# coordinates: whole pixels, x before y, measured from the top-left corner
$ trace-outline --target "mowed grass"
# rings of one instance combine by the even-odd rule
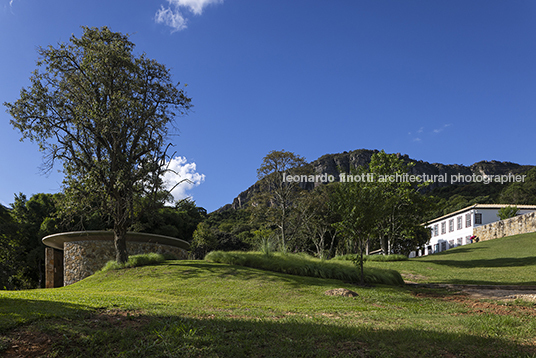
[[[480,242],[454,248],[440,253],[398,262],[379,262],[367,261],[364,266],[372,268],[389,268],[399,271],[406,280],[423,283],[472,284],[501,285],[536,285],[536,233],[529,233]]]
[[[199,261],[167,261],[161,264],[98,273],[78,283],[63,288],[5,292],[0,292],[0,349],[0,355],[15,355],[15,349],[35,349],[26,356],[77,357],[377,357],[506,357],[535,356],[536,321],[529,306],[503,306],[510,314],[498,314],[492,309],[476,309],[462,301],[436,298],[436,291],[394,286],[359,287],[337,280],[296,276],[245,267]],[[354,298],[324,295],[324,291],[341,287],[351,289],[360,295]]]

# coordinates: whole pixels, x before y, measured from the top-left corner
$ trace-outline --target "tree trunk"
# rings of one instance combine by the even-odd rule
[[[363,259],[364,259],[363,255],[364,251],[364,246],[362,241],[361,240],[360,251],[360,285],[363,286],[365,285],[364,272],[364,264]]]
[[[116,252],[116,259],[117,263],[122,264],[126,263],[128,260],[128,254],[126,244],[126,236],[127,230],[122,228],[114,228],[114,244]]]
[[[286,211],[284,205],[282,208],[281,227],[281,250],[282,252],[286,252],[286,242],[285,237],[286,225]]]

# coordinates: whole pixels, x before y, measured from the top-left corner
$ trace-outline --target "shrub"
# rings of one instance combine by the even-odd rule
[[[382,262],[397,261],[403,261],[408,260],[408,257],[404,255],[398,254],[392,254],[390,255],[364,255],[363,259],[365,260],[363,261],[378,261]],[[349,254],[345,255],[336,256],[331,260],[350,261],[354,261],[354,260],[357,255],[358,254]]]
[[[163,254],[151,253],[144,254],[129,256],[128,261],[124,264],[120,264],[116,262],[118,261],[112,260],[107,262],[101,270],[101,271],[105,272],[111,270],[115,270],[124,268],[128,268],[156,264],[164,262],[166,259]]]
[[[295,275],[334,279],[355,283],[360,282],[360,274],[353,264],[342,262],[320,260],[305,254],[290,254],[274,253],[271,255],[266,255],[260,252],[233,252],[213,251],[206,255],[205,260],[214,262],[251,267],[271,271]],[[365,282],[369,284],[378,284],[399,285],[404,284],[402,277],[397,271],[384,269],[366,267],[364,271],[365,278]]]

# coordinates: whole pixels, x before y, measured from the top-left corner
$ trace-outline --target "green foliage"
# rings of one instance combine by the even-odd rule
[[[536,205],[536,168],[532,168],[525,173],[526,177],[523,182],[515,182],[507,184],[495,183],[471,183],[463,185],[451,185],[444,187],[434,189],[424,194],[428,197],[435,203],[434,207],[429,212],[425,220],[429,220],[464,208],[474,204],[506,204],[519,205],[523,204],[532,205]]]
[[[165,207],[149,212],[144,212],[135,222],[133,227],[134,231],[157,234],[179,238],[190,242],[193,238],[193,234],[199,223],[203,221],[207,215],[205,209],[196,206],[194,200],[186,199],[179,202],[173,207]]]
[[[56,213],[56,203],[57,195],[47,194],[35,194],[29,200],[22,192],[16,196],[11,210],[6,210],[2,206],[0,216],[0,225],[4,225],[0,235],[2,251],[0,255],[0,268],[3,272],[0,282],[0,289],[16,289],[44,287],[44,246],[40,240],[45,236],[55,232],[55,226],[47,225]]]
[[[149,253],[147,254],[133,255],[129,257],[128,261],[122,264],[114,260],[108,261],[105,265],[100,271],[105,272],[112,270],[116,270],[120,269],[137,267],[158,264],[163,262],[167,259],[164,255],[155,253]]]
[[[374,261],[381,262],[400,261],[404,261],[409,260],[407,256],[399,254],[392,254],[390,255],[364,255],[363,258],[364,261]],[[347,254],[345,255],[339,255],[332,258],[331,260],[354,261],[358,255],[354,254]]]
[[[18,243],[14,236],[16,232],[16,225],[8,209],[0,204],[0,248],[1,246],[0,255],[0,290],[5,289],[13,289],[13,277],[16,273],[18,269],[17,255]]]
[[[420,226],[426,210],[427,203],[418,191],[419,187],[407,181],[396,179],[397,176],[402,177],[408,173],[411,166],[395,155],[388,155],[383,150],[372,155],[368,169],[362,168],[352,173],[352,178],[359,177],[361,180],[354,180],[346,179],[337,184],[331,196],[330,202],[332,209],[339,215],[339,221],[333,224],[345,239],[346,252],[359,254],[353,261],[363,270],[363,258],[367,245],[373,245],[379,237],[383,252],[388,254],[397,253],[408,255],[411,251],[427,242],[429,238],[427,233]]]
[[[518,205],[526,204],[527,205],[536,205],[536,166],[526,172],[526,177],[523,182],[515,182],[510,184],[504,188],[500,195],[500,202],[503,203]]]
[[[444,188],[435,189],[425,195],[433,204],[423,221],[430,220],[470,206],[476,204],[490,204],[497,203],[498,191],[493,194],[480,189],[488,188],[493,189],[494,187],[492,183],[485,187],[483,183],[473,183],[462,186],[457,186],[455,185]],[[488,193],[488,195],[479,195],[483,193]],[[496,187],[501,184],[496,184],[495,187]]]
[[[386,154],[383,150],[372,155],[368,172],[375,177],[374,187],[377,193],[377,205],[379,205],[378,235],[381,239],[383,251],[388,254],[397,253],[408,255],[413,250],[428,242],[429,237],[423,235],[419,229],[428,208],[428,204],[424,197],[420,194],[419,190],[426,187],[427,183],[415,184],[405,180],[396,180],[396,176],[402,177],[410,172],[415,163],[406,163],[394,154]],[[382,180],[382,178],[389,178],[389,180]],[[394,176],[395,180],[391,180]]]
[[[518,206],[505,206],[507,207],[500,208],[497,215],[501,221],[502,220],[503,220],[514,217],[518,214],[519,210],[517,207]]]
[[[270,271],[279,272],[295,275],[335,279],[357,283],[361,281],[361,275],[353,266],[344,264],[344,262],[339,262],[321,260],[305,254],[289,254],[275,253],[268,256],[259,252],[234,252],[212,251],[204,259],[208,261],[257,268]],[[369,284],[377,284],[400,285],[405,283],[398,272],[393,270],[384,270],[377,268],[373,269],[365,268],[364,273],[365,282]]]
[[[214,212],[207,215],[204,220],[202,225],[198,226],[199,231],[193,236],[198,238],[192,241],[191,248],[191,257],[199,259],[203,259],[207,252],[214,250],[247,250],[257,245],[257,241],[255,231],[260,229],[261,223],[255,222],[250,210],[242,209],[236,210],[223,210]]]
[[[192,255],[196,258],[202,258],[207,253],[212,250],[217,246],[216,235],[215,231],[205,222],[202,222],[198,224],[197,228],[194,232],[192,241],[190,245],[190,251]]]
[[[272,230],[266,229],[260,229],[255,232],[257,250],[265,255],[269,256],[273,254],[273,253],[277,248],[277,242],[274,234]]]

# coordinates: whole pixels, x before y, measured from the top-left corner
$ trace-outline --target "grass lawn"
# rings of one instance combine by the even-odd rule
[[[359,287],[338,280],[289,275],[246,267],[200,261],[166,261],[160,264],[98,273],[78,283],[63,288],[20,291],[0,291],[0,356],[59,357],[363,357],[536,357],[536,311],[533,304],[519,302],[507,304],[499,302],[478,301],[444,291],[394,286]],[[487,244],[482,243],[465,247],[483,249],[461,251],[447,259],[450,252],[416,260],[375,263],[383,267],[396,268],[419,275],[429,266],[453,272],[468,270],[469,254],[483,252]],[[474,282],[532,283],[535,263],[524,264],[525,277],[497,279],[494,272],[489,280],[486,271],[477,270],[473,277]],[[323,295],[325,291],[341,287],[356,291],[360,296],[352,298]],[[489,268],[500,272],[500,264],[523,258],[502,258],[492,255],[488,260],[495,264]],[[429,276],[429,281],[442,282],[441,277],[450,282],[449,274]],[[476,256],[477,269],[485,267],[483,256]],[[520,269],[508,263],[505,268]],[[429,261],[438,257],[446,260]]]
[[[163,264],[97,274],[76,284],[64,288],[0,293],[0,331],[7,336],[0,341],[6,355],[14,349],[9,346],[16,342],[18,346],[43,341],[36,354],[66,357],[120,356],[125,357],[251,357],[301,357],[364,356],[399,357],[464,355],[469,357],[520,356],[535,352],[536,322],[533,309],[525,306],[504,306],[509,315],[496,314],[496,306],[476,310],[462,300],[438,299],[432,291],[393,287],[358,288],[339,281],[280,274],[244,267],[193,261],[168,261]],[[346,287],[360,293],[358,298],[324,296],[325,290]]]
[[[394,269],[400,272],[405,278],[415,282],[430,283],[506,285],[536,285],[536,233],[529,233],[465,245],[436,254],[404,261],[394,262],[379,262],[367,261],[365,265],[372,268],[377,267]]]

